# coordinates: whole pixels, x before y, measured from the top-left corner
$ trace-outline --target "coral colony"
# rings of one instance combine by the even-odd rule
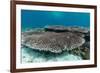
[[[90,48],[90,31],[88,29],[80,27],[61,26],[59,25],[55,25],[51,26],[46,26],[43,28],[31,30],[28,30],[21,33],[22,37],[20,38],[22,38],[21,42],[22,48],[22,62],[28,63],[39,62],[46,62],[53,61],[51,62],[58,61],[67,61],[72,60],[70,61],[77,60],[85,60],[89,59],[90,55],[89,56]]]

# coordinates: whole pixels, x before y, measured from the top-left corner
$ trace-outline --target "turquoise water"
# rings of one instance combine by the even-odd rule
[[[37,10],[39,11],[35,10],[21,10],[21,22],[22,30],[24,30],[30,28],[41,28],[47,25],[57,25],[72,26],[78,26],[85,27],[89,28],[90,26],[90,13],[86,13],[80,12],[82,13],[78,12],[64,12],[50,11],[41,11]]]
[[[43,28],[44,26],[51,25],[57,25],[72,26],[77,26],[89,28],[90,26],[90,15],[89,13],[77,12],[63,12],[51,11],[47,11],[31,10],[21,10],[21,27],[22,31],[26,31],[27,29],[31,30],[29,29],[39,28]],[[39,51],[33,50],[30,48],[22,47],[21,49],[22,53],[21,51],[22,60],[21,58],[22,63],[27,63],[42,62],[47,62],[62,61],[66,61],[81,60],[83,59],[79,56],[75,56],[77,55],[70,54],[67,52],[65,52],[61,54],[56,54],[48,52]]]

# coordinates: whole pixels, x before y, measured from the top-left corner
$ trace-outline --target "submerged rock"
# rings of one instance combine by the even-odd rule
[[[63,51],[67,50],[71,50],[75,48],[79,47],[83,44],[85,43],[85,42],[84,38],[83,38],[79,36],[74,33],[69,32],[63,33],[49,32],[44,32],[37,34],[33,34],[26,36],[24,36],[24,39],[22,36],[22,44],[29,47],[33,49],[44,51],[49,51],[55,53],[61,53]]]

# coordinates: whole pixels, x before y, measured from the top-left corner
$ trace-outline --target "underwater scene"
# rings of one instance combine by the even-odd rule
[[[21,63],[34,63],[51,62],[69,61],[87,60],[91,59],[90,58],[90,13],[82,12],[72,12],[54,11],[50,11],[32,10],[26,10],[22,9],[21,12]]]

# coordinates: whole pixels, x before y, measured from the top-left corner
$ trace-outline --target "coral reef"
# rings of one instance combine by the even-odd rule
[[[39,58],[38,58],[40,62],[41,61],[44,62],[48,60],[57,61],[62,59],[63,60],[70,60],[74,59],[81,60],[83,59],[86,60],[90,58],[90,32],[87,28],[77,27],[71,27],[59,26],[55,25],[57,26],[45,26],[45,27],[40,29],[40,28],[38,29],[25,31],[20,34],[22,34],[21,39],[22,37],[21,41],[22,47],[25,47],[21,50],[27,51],[28,49],[32,51],[31,52],[32,54],[28,53],[28,54],[26,53],[28,56],[31,55],[30,57],[32,58],[28,59],[30,61],[29,62],[33,62],[37,61],[38,62],[36,57],[35,59],[34,56],[31,56],[34,54],[38,56],[39,57],[40,54],[41,57]],[[24,55],[23,59],[28,62],[28,61],[27,61],[25,56]],[[69,56],[74,58],[71,59],[68,59]],[[34,60],[32,59],[34,58]]]
[[[60,33],[50,32],[43,32],[45,33],[40,34],[42,33],[38,34],[33,34],[30,36],[28,36],[24,39],[23,40],[22,44],[29,47],[33,49],[44,50],[44,51],[48,51],[56,53],[60,53],[64,50],[71,50],[78,47],[82,45],[85,41],[82,37],[78,36],[73,33],[68,32],[64,33]]]

